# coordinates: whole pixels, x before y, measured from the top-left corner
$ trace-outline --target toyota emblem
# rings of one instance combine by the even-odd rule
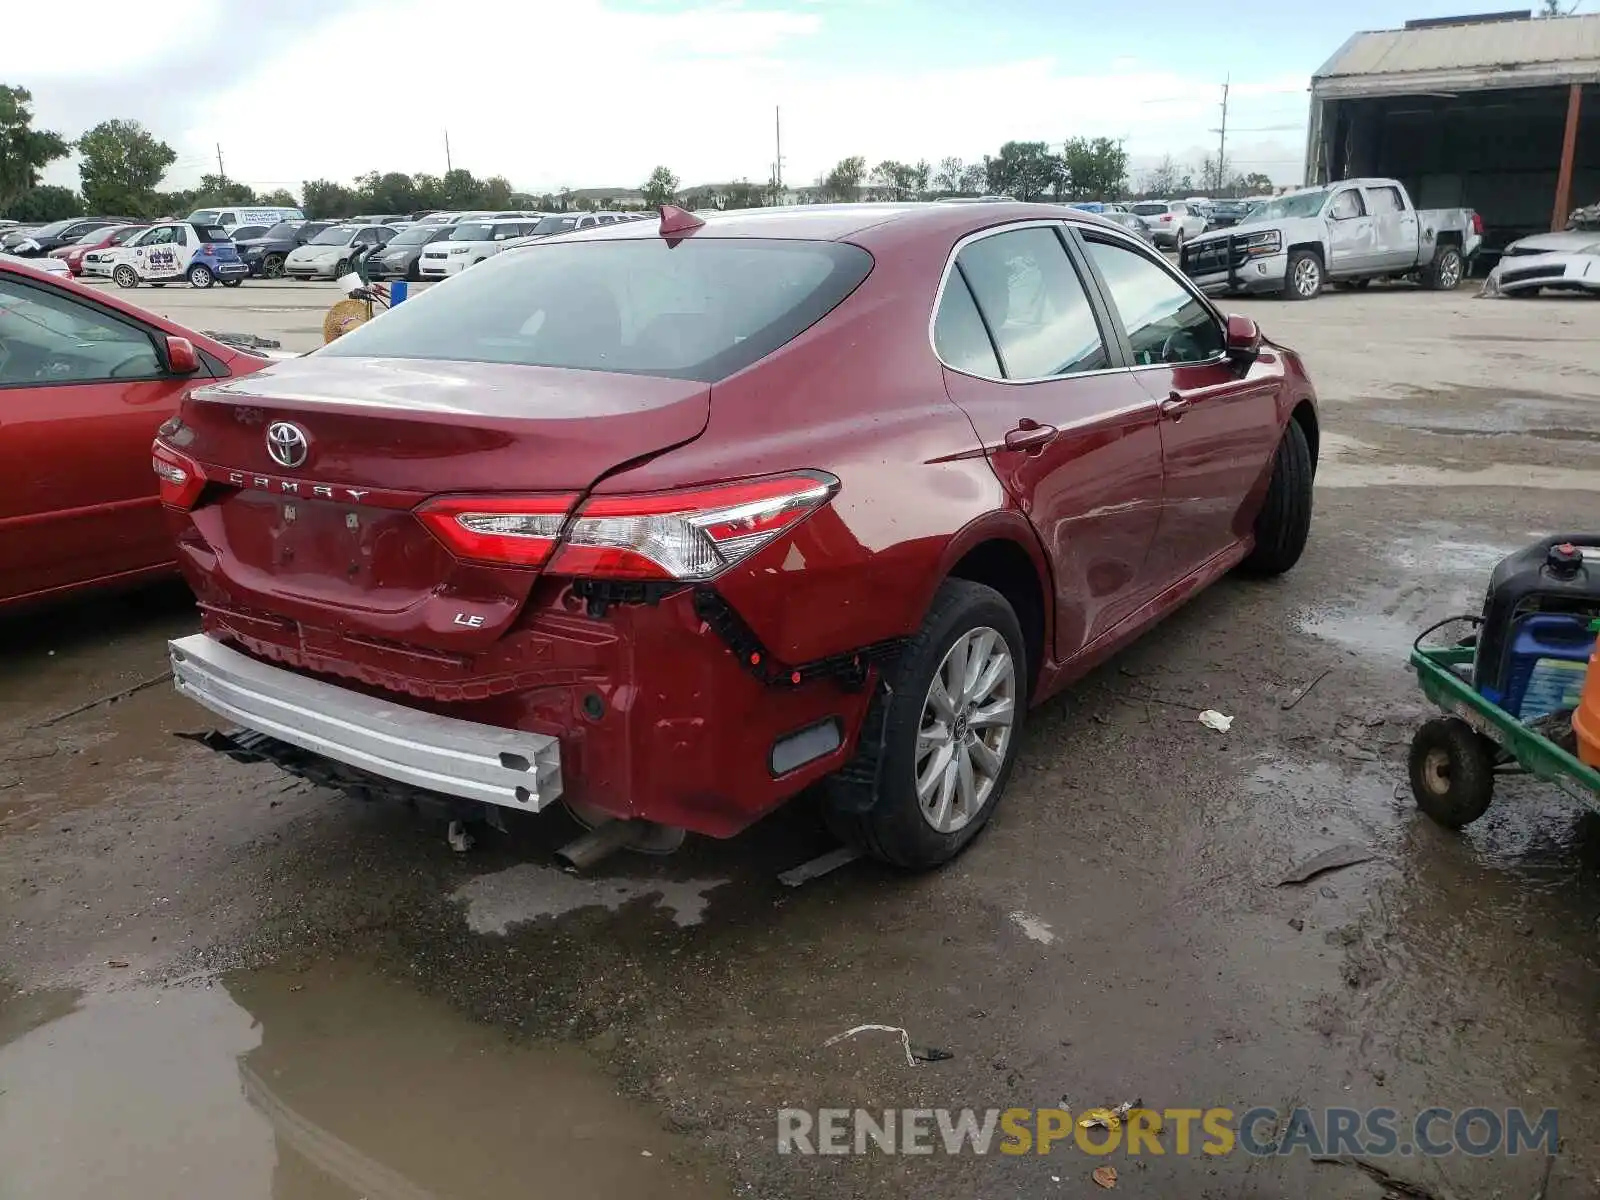
[[[302,466],[307,460],[309,453],[309,440],[304,431],[295,424],[280,421],[270,424],[266,433],[267,450],[273,461],[282,467],[292,469]]]

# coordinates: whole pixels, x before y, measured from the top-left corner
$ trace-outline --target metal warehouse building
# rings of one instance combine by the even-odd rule
[[[1421,208],[1469,206],[1483,214],[1490,249],[1527,233],[1563,228],[1571,208],[1600,201],[1600,15],[1541,18],[1517,12],[1411,22],[1403,29],[1354,34],[1312,78],[1306,182],[1316,184],[1349,177],[1388,176],[1402,179]]]

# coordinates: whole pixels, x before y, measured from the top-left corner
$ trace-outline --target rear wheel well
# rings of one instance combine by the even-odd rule
[[[1313,469],[1318,461],[1319,443],[1319,431],[1315,410],[1309,400],[1302,400],[1292,412],[1291,419],[1299,424],[1306,439]]]
[[[1030,695],[1044,660],[1045,642],[1045,614],[1043,593],[1037,571],[1028,553],[1014,541],[995,539],[980,544],[969,551],[950,571],[950,576],[986,585],[1004,596],[1017,616],[1026,645],[1028,672],[1028,691]]]
[[[1464,238],[1461,232],[1455,231],[1441,231],[1438,236],[1435,247],[1452,246],[1459,250],[1464,246]]]

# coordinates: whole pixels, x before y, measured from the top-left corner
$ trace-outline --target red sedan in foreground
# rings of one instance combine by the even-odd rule
[[[150,445],[159,426],[176,412],[183,397],[196,383],[223,380],[264,366],[266,360],[223,345],[141,309],[14,261],[0,263],[0,608],[51,599],[81,588],[132,582],[174,570],[174,553],[150,470]]]
[[[562,798],[581,812],[729,836],[807,786],[826,780],[832,822],[888,862],[926,868],[957,854],[988,820],[1007,785],[1026,712],[1232,568],[1268,576],[1293,567],[1307,540],[1318,433],[1312,385],[1295,353],[1264,341],[1251,320],[1224,316],[1142,241],[1091,215],[1043,205],[998,204],[765,209],[702,220],[680,211],[507,251],[304,358],[196,392],[155,448],[184,570],[203,602],[204,633],[172,643],[178,689],[252,731],[252,752],[361,787],[375,778],[476,803],[536,811]]]

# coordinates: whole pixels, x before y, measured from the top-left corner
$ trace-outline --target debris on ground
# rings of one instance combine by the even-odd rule
[[[1383,1186],[1391,1196],[1407,1197],[1411,1200],[1454,1200],[1453,1194],[1445,1190],[1435,1191],[1419,1183],[1397,1176],[1375,1163],[1348,1155],[1330,1156],[1312,1155],[1311,1162],[1324,1165],[1341,1165],[1358,1169]]]
[[[157,675],[140,681],[116,692],[96,698],[55,714],[35,724],[32,728],[44,728],[55,724],[96,707],[115,703],[141,691],[171,679],[173,673],[169,669]]]
[[[1116,1186],[1118,1175],[1114,1167],[1108,1165],[1096,1168],[1092,1173],[1092,1179],[1100,1188],[1111,1189]]]
[[[128,961],[112,959],[107,961],[106,966],[110,968],[121,969],[128,968],[130,965]]]
[[[1087,1110],[1082,1116],[1078,1123],[1081,1128],[1114,1131],[1120,1128],[1121,1123],[1131,1111],[1142,1107],[1142,1099],[1127,1100],[1113,1107],[1104,1107]]]
[[[907,1029],[879,1024],[864,1024],[852,1028],[829,1038],[822,1045],[826,1048],[865,1032],[888,1032],[899,1036],[908,1065],[914,1067],[925,1062],[945,1061],[955,1057],[950,1052],[932,1047],[913,1047]]]
[[[1199,712],[1198,719],[1200,723],[1215,731],[1225,733],[1229,731],[1234,718],[1213,709],[1209,709]]]
[[[467,830],[465,822],[458,820],[452,820],[449,824],[447,832],[447,840],[451,849],[458,853],[464,853],[470,850],[474,844],[475,840]]]
[[[1009,919],[1030,939],[1045,945],[1053,944],[1057,938],[1050,924],[1031,914],[1021,911],[1014,911],[1009,914]]]
[[[1277,886],[1303,884],[1324,873],[1365,862],[1377,857],[1371,851],[1354,843],[1347,842],[1336,845],[1304,859],[1279,879]]]
[[[859,848],[851,846],[842,846],[779,874],[778,879],[784,886],[793,888],[825,875],[860,858],[861,852]]]
[[[1294,690],[1281,704],[1281,709],[1286,711],[1295,707],[1324,678],[1334,669],[1330,666],[1324,669],[1303,685]]]
[[[225,331],[209,331],[201,331],[207,336],[226,345],[241,349],[252,350],[281,349],[283,344],[279,340],[248,333]]]

